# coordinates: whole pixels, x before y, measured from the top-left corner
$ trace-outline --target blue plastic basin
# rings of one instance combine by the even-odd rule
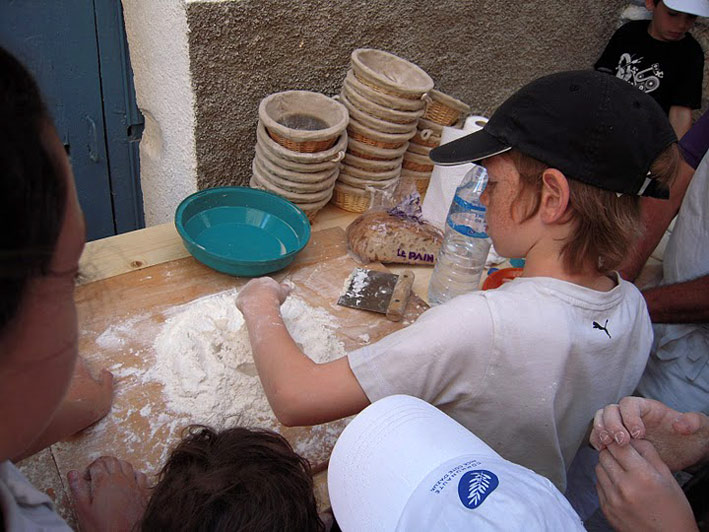
[[[196,259],[215,270],[233,275],[252,277],[274,272],[287,266],[306,245],[310,237],[310,223],[303,211],[292,203],[270,192],[244,187],[218,187],[200,191],[185,198],[176,209],[175,224],[186,248]]]

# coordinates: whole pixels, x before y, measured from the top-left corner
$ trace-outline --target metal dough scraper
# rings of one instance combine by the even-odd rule
[[[352,272],[345,285],[345,291],[339,298],[337,302],[339,305],[382,313],[391,321],[401,321],[411,292],[414,277],[413,271],[407,270],[400,275],[356,267]]]

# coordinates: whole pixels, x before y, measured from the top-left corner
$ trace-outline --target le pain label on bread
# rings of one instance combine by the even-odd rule
[[[443,236],[440,230],[430,224],[412,219],[392,215],[384,211],[371,211],[361,215],[350,224],[347,229],[348,248],[364,262],[378,261],[384,263],[423,264],[432,265],[439,250],[442,242]]]

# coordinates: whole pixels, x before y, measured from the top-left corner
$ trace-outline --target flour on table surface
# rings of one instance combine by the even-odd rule
[[[193,421],[219,428],[236,425],[251,426],[274,426],[276,421],[264,394],[253,360],[248,334],[242,314],[236,307],[237,290],[231,290],[202,298],[172,309],[154,343],[156,362],[145,376],[164,384],[163,393],[167,407],[178,413],[188,414]],[[281,313],[290,334],[307,355],[317,362],[325,362],[345,355],[344,345],[335,337],[334,330],[336,325],[332,316],[322,309],[313,308],[296,296],[290,296],[282,306]]]
[[[180,438],[183,428],[191,424],[205,424],[217,429],[234,426],[260,427],[283,431],[268,403],[257,374],[243,317],[235,304],[238,290],[230,289],[161,311],[129,316],[117,316],[115,321],[103,331],[82,330],[82,338],[94,338],[82,344],[81,354],[97,368],[107,356],[113,361],[106,367],[114,374],[114,400],[109,415],[82,432],[82,437],[54,445],[56,451],[67,460],[71,456],[80,457],[81,464],[72,463],[72,467],[83,467],[103,454],[118,454],[146,472],[156,472],[166,459],[173,443]],[[324,362],[346,355],[345,346],[334,334],[341,329],[335,317],[321,308],[313,307],[293,293],[280,308],[286,327],[304,352],[317,362]],[[340,421],[294,432],[290,441],[296,450],[312,461],[323,463],[346,422]]]

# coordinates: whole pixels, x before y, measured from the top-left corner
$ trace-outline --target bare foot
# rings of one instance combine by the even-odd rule
[[[148,501],[150,489],[145,473],[135,471],[130,463],[111,456],[103,456],[91,463],[82,475],[76,470],[69,471],[67,476],[81,532],[127,532],[133,530],[141,519]]]

